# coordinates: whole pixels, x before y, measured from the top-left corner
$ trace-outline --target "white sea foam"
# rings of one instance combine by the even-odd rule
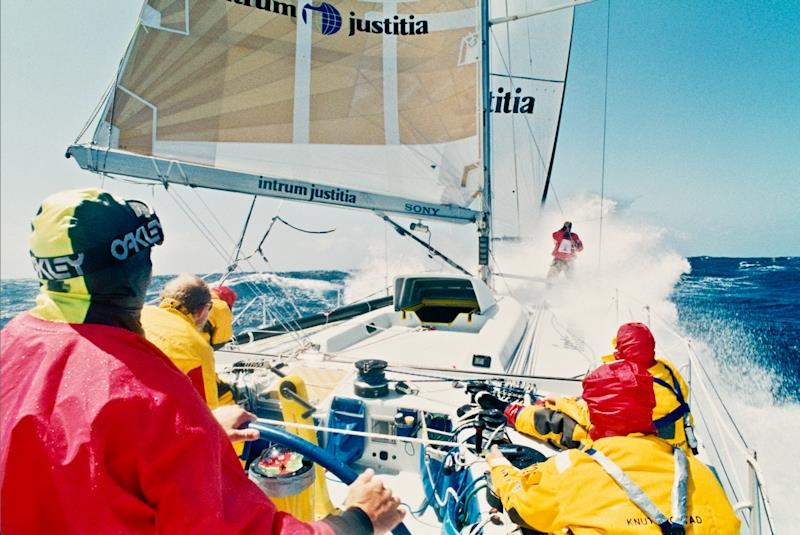
[[[320,295],[326,292],[336,291],[339,287],[337,283],[320,279],[291,277],[274,273],[248,273],[229,277],[224,284],[230,286],[249,283],[260,284],[268,282],[289,290],[297,290]]]

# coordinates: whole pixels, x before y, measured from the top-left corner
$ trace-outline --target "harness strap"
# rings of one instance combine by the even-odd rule
[[[673,371],[670,366],[663,365],[669,373],[673,382],[673,386],[661,379],[654,377],[653,382],[669,390],[676,398],[678,402],[678,407],[666,415],[658,419],[654,420],[654,425],[658,428],[668,424],[672,423],[689,414],[690,409],[684,398],[680,385]]]
[[[671,495],[673,522],[669,519],[636,483],[632,481],[618,465],[609,459],[601,452],[591,447],[586,453],[599,464],[620,487],[634,504],[645,513],[648,518],[658,525],[664,534],[683,533],[687,516],[687,499],[688,465],[685,453],[680,448],[673,448],[673,454],[675,461],[675,475]]]
[[[678,399],[679,403],[686,403],[681,389],[680,384],[674,372],[670,366],[664,364],[664,366],[671,376],[674,388],[674,393]]]
[[[675,409],[666,415],[653,421],[654,425],[658,428],[663,426],[674,422],[680,419],[690,412],[688,405],[687,406],[685,403],[680,405]]]

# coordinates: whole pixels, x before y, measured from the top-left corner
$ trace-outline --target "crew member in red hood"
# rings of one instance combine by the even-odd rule
[[[572,223],[566,220],[560,230],[555,231],[552,235],[554,242],[554,248],[552,252],[553,260],[547,275],[548,279],[555,277],[563,272],[570,277],[573,267],[573,263],[577,253],[583,250],[583,244],[578,234],[572,232]]]
[[[652,417],[655,400],[652,375],[635,363],[628,361],[613,361],[598,368],[584,378],[582,396],[587,405],[591,421],[592,448],[585,451],[573,449],[563,451],[543,462],[520,470],[513,467],[494,445],[486,459],[491,468],[491,482],[506,511],[517,524],[545,533],[640,535],[677,534],[709,535],[739,533],[740,523],[715,475],[700,460],[656,437]]]
[[[659,437],[689,453],[697,453],[697,443],[692,429],[693,421],[688,405],[689,388],[674,365],[666,359],[655,356],[655,341],[648,327],[641,323],[626,323],[619,327],[613,343],[616,349],[615,353],[600,358],[605,362],[620,360],[630,361],[647,370],[653,377],[653,386],[656,405],[652,415],[654,425]],[[478,403],[484,408],[502,410],[508,421],[517,431],[564,448],[587,447],[591,445],[590,424],[589,413],[584,400],[569,396],[549,396],[535,405],[509,404],[488,393],[482,393],[477,396]]]
[[[603,361],[623,360],[636,363],[649,371],[654,378],[654,390],[656,401],[656,406],[653,412],[653,420],[659,436],[674,445],[681,447],[687,452],[697,453],[697,444],[693,430],[693,420],[688,403],[689,399],[689,388],[675,365],[668,360],[655,354],[655,340],[649,328],[644,323],[627,323],[620,326],[613,342],[616,351],[612,354],[602,357]]]
[[[145,534],[317,534],[386,532],[402,519],[399,502],[369,471],[351,486],[343,515],[305,524],[282,512],[245,475],[229,442],[258,437],[256,430],[237,429],[255,417],[236,406],[225,406],[212,413],[189,381],[163,353],[141,336],[140,314],[151,275],[150,249],[163,241],[160,221],[144,202],[125,201],[96,189],[65,191],[47,198],[32,221],[31,255],[42,287],[34,309],[11,320],[0,335],[0,510],[0,531],[6,535],[34,533],[63,534],[106,533]]]

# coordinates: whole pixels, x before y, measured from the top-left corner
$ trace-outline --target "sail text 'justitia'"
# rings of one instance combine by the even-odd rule
[[[428,33],[428,22],[424,20],[415,21],[413,13],[406,18],[402,18],[398,15],[380,20],[360,19],[356,17],[354,12],[350,12],[349,25],[349,36],[353,36],[356,32],[373,33],[391,35],[420,35]]]

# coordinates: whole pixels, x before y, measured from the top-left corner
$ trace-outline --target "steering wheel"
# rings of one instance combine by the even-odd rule
[[[314,461],[337,477],[348,486],[359,476],[354,470],[320,447],[297,436],[275,427],[257,422],[249,422],[249,428],[258,430],[262,439],[277,443],[287,447]],[[391,531],[395,535],[411,535],[404,524],[400,523]]]

